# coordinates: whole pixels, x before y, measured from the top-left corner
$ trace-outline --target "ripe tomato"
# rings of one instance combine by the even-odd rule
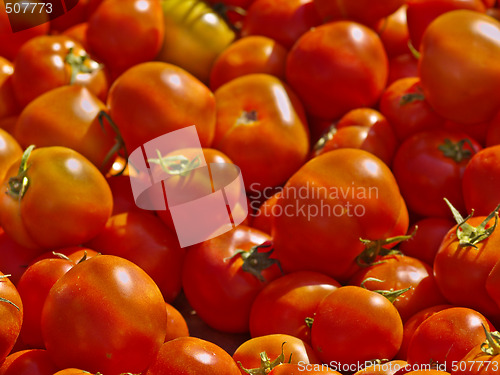
[[[0,56],[0,119],[15,115],[18,111],[18,105],[15,99],[13,90],[12,81],[12,75],[14,71],[12,63]]]
[[[254,203],[261,203],[257,201],[252,201],[249,207],[256,210],[251,213],[252,218],[250,226],[256,229],[258,229],[268,234],[272,234],[272,225],[273,217],[276,213],[274,208],[276,204],[280,191],[272,195],[266,200],[261,204],[256,207]],[[263,194],[263,197],[266,198],[267,196]],[[260,197],[260,194],[257,195]]]
[[[215,61],[212,68],[210,76],[210,86],[212,90],[215,90],[224,84],[240,76],[249,74],[260,73],[273,75],[282,80],[285,78],[285,68],[286,58],[288,51],[280,44],[272,39],[261,36],[250,36],[238,40],[233,43],[221,53]]]
[[[55,248],[81,244],[95,236],[104,226],[111,213],[112,207],[112,199],[111,192],[104,177],[94,165],[79,153],[64,147],[47,147],[36,149],[32,153],[29,147],[23,155],[23,159],[13,164],[7,172],[3,187],[7,193],[0,196],[0,223],[4,230],[17,242],[28,247]]]
[[[241,375],[238,366],[228,353],[218,346],[210,342],[194,337],[183,337],[165,342],[162,346],[157,356],[144,374],[147,375],[188,374],[207,375],[217,374],[224,375]]]
[[[18,291],[14,285],[9,279],[9,275],[5,275],[0,271],[0,319],[2,323],[0,327],[0,363],[4,360],[14,346],[20,332],[23,321],[23,304]]]
[[[378,22],[375,29],[379,35],[389,57],[395,57],[410,52],[408,45],[409,37],[406,15],[406,5],[402,5],[398,10]]]
[[[0,181],[3,181],[6,173],[10,166],[22,156],[22,150],[16,139],[3,129],[0,129]]]
[[[81,44],[84,49],[88,51],[90,50],[87,40],[86,34],[87,32],[88,25],[87,21],[82,23],[78,24],[71,27],[65,30],[62,34],[68,37]]]
[[[258,293],[271,281],[280,275],[280,271],[274,260],[266,253],[270,248],[260,248],[256,247],[271,239],[266,233],[241,225],[235,229],[191,247],[186,256],[182,273],[182,284],[184,292],[190,304],[201,318],[210,326],[220,331],[236,333],[248,331],[251,306]],[[206,283],[209,278],[211,283]],[[243,251],[240,255],[239,250]]]
[[[388,86],[399,79],[403,78],[412,77],[418,77],[418,61],[411,53],[407,53],[391,58],[389,61],[389,71],[387,85]]]
[[[160,0],[130,0],[126,1],[118,0],[105,0],[89,18],[86,36],[91,52],[110,69],[112,77],[115,78],[127,69],[140,63],[152,60],[159,53],[164,37],[164,26]]]
[[[496,94],[500,83],[500,66],[489,62],[500,60],[500,22],[488,16],[469,10],[458,10],[443,14],[430,24],[423,37],[421,47],[421,56],[419,62],[419,74],[426,99],[434,110],[443,117],[463,124],[472,124],[490,120],[496,115],[500,106],[500,97]],[[474,90],[469,89],[474,86]]]
[[[500,111],[493,119],[490,123],[490,124],[487,131],[486,138],[486,146],[488,147],[496,145],[500,145]]]
[[[109,255],[100,255],[84,261],[75,266],[60,278],[51,289],[43,308],[41,321],[43,338],[47,349],[54,361],[60,368],[71,367],[78,367],[113,375],[129,372],[135,373],[143,371],[156,356],[165,338],[167,320],[165,306],[162,295],[155,283],[142,269],[125,259]]]
[[[371,107],[377,102],[386,84],[388,71],[388,60],[383,45],[378,36],[374,31],[364,26],[351,21],[340,21],[328,23],[308,31],[295,43],[288,56],[286,70],[286,76],[289,83],[299,96],[309,114],[320,118],[332,120],[338,118],[350,110],[360,107]]]
[[[333,279],[320,273],[304,271],[299,271],[281,277],[271,282],[258,294],[253,303],[250,315],[250,332],[253,337],[275,334],[286,334],[297,337],[310,344],[310,328],[306,323],[306,318],[312,318],[321,300],[341,285]]]
[[[255,191],[259,191],[267,187],[277,186],[287,180],[305,161],[309,148],[307,124],[302,105],[292,90],[277,78],[266,74],[253,74],[237,78],[219,88],[215,93],[215,97],[217,105],[217,122],[214,141],[214,147],[226,154],[241,169],[246,188]]]
[[[89,13],[88,7],[90,0],[67,0],[63,3],[65,3],[67,12],[62,15],[50,21],[50,28],[52,32],[56,34],[65,30],[75,25],[83,22],[87,20]]]
[[[28,350],[19,351],[9,355],[0,365],[0,375],[52,375],[59,370],[58,369],[51,359],[47,351],[39,349],[34,349]]]
[[[250,6],[244,19],[241,32],[241,36],[258,35],[266,36],[275,40],[289,50],[301,36],[309,30],[321,24],[321,20],[318,15],[314,6],[313,0],[256,0]]]
[[[381,112],[392,126],[400,142],[421,131],[432,130],[442,127],[444,123],[444,119],[435,113],[426,101],[419,78],[415,77],[410,77],[397,80],[387,87],[384,91],[380,99],[379,107]]]
[[[461,187],[463,174],[467,164],[474,154],[479,151],[481,147],[477,142],[461,132],[437,129],[417,133],[403,142],[396,153],[393,164],[393,172],[410,211],[423,216],[442,217],[450,217],[450,212],[444,200],[446,198],[462,213],[465,209]]]
[[[462,183],[463,192],[465,204],[468,212],[474,211],[477,215],[486,216],[496,208],[500,202],[500,195],[499,189],[495,188],[500,182],[500,145],[486,148],[474,155],[467,165],[464,172]]]
[[[475,347],[464,357],[453,366],[451,374],[454,375],[492,375],[497,374],[500,369],[500,338],[498,332],[488,332],[485,328],[485,341]]]
[[[398,311],[389,300],[377,293],[355,286],[344,286],[334,291],[323,299],[317,308],[311,332],[312,346],[323,363],[338,363],[344,366],[356,366],[361,363],[378,358],[392,359],[399,350],[403,335],[403,325]]]
[[[165,35],[163,44],[156,60],[158,60],[173,64],[184,69],[206,84],[209,82],[211,68],[218,55],[232,43],[235,38],[235,34],[222,18],[203,1],[199,0],[161,0],[165,27]]]
[[[17,99],[21,105],[25,106],[35,98],[50,90],[64,85],[75,84],[86,86],[89,90],[102,100],[106,98],[108,86],[107,80],[103,71],[99,64],[90,58],[85,50],[76,42],[65,36],[42,36],[31,39],[22,46],[14,61],[14,72],[12,76],[13,87]]]
[[[34,143],[38,147],[61,146],[67,147],[82,154],[97,167],[106,172],[116,156],[115,139],[116,135],[110,126],[104,120],[102,127],[99,118],[100,112],[105,110],[106,106],[86,88],[78,85],[60,87],[43,94],[35,99],[27,105],[18,118],[14,132],[17,139],[24,148]]]
[[[399,360],[390,361],[385,363],[375,364],[371,366],[366,367],[363,369],[355,373],[354,375],[393,375],[401,369],[406,368],[404,367],[408,365],[406,361]]]
[[[52,375],[94,375],[86,371],[74,368],[69,368],[59,371]],[[100,373],[96,374],[98,375]]]
[[[111,116],[119,128],[129,153],[154,138],[184,127],[195,125],[202,147],[209,147],[213,138],[215,127],[215,98],[208,88],[192,75],[180,68],[173,65],[160,62],[150,62],[137,65],[127,71],[116,80],[110,90],[108,104]]]
[[[268,375],[292,375],[296,374],[305,375],[341,375],[339,372],[331,370],[328,365],[324,364],[291,364],[285,363],[275,367]]]
[[[166,342],[180,337],[185,337],[189,336],[189,329],[186,321],[182,315],[175,307],[168,303],[166,303],[167,319],[167,328],[165,337],[164,341]]]
[[[391,171],[382,161],[366,151],[353,149],[339,149],[319,156],[309,161],[288,180],[276,204],[276,215],[273,221],[273,233],[276,255],[285,271],[312,270],[324,273],[340,281],[345,281],[357,270],[356,259],[365,248],[359,238],[377,240],[406,233],[408,222],[407,210]]]

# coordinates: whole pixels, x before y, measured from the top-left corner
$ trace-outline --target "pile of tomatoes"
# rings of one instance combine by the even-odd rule
[[[33,3],[25,0],[4,0],[0,10],[0,375],[161,374],[380,375],[488,375],[500,373],[500,367],[500,266],[500,20],[500,4],[495,0],[158,0],[66,0],[61,14],[49,14],[56,2]],[[153,139],[195,124],[206,163],[233,163],[241,169],[249,213],[243,224],[192,246],[181,248],[171,210],[147,211],[137,207],[130,180],[137,172],[127,161],[128,155]],[[209,176],[186,173],[199,164],[199,153],[180,144],[177,152],[147,160],[169,174],[169,186],[215,189]]]

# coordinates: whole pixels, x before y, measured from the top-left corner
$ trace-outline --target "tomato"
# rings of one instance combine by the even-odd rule
[[[388,60],[383,45],[378,36],[374,31],[364,26],[351,21],[338,21],[323,25],[308,31],[298,40],[289,53],[286,68],[287,81],[297,93],[309,114],[324,119],[335,119],[340,117],[348,111],[360,107],[371,107],[377,102],[386,84],[388,71]]]
[[[5,174],[10,166],[21,157],[22,153],[22,149],[14,137],[12,137],[9,133],[2,129],[0,129],[0,181],[3,181]]]
[[[181,337],[164,343],[162,346],[158,355],[144,374],[149,375],[186,374],[209,375],[213,374],[230,375],[239,375],[240,373],[237,365],[228,353],[218,346],[210,342],[194,337]]]
[[[483,325],[489,327],[488,321],[479,313],[471,309],[459,307],[454,307],[437,312],[422,322],[416,330],[409,344],[407,361],[410,365],[419,364],[421,365],[433,363],[443,366],[447,371],[451,370],[452,363],[461,359],[475,346],[483,341],[484,335]]]
[[[338,363],[344,366],[356,366],[361,363],[378,358],[392,359],[399,350],[403,335],[403,325],[397,310],[389,300],[377,293],[355,286],[344,286],[334,291],[323,299],[318,306],[312,325],[311,335],[312,345],[315,351],[323,363]]]
[[[112,77],[115,78],[127,69],[135,65],[154,59],[160,50],[164,36],[164,26],[160,0],[131,0],[127,1],[117,0],[105,0],[89,18],[86,36],[91,52],[110,69]]]
[[[475,347],[457,363],[453,366],[451,374],[454,375],[492,375],[497,374],[500,368],[500,354],[499,350],[500,340],[498,332],[488,332],[485,328],[485,341]]]
[[[271,282],[258,294],[253,303],[250,315],[250,332],[253,337],[275,334],[288,334],[297,337],[310,344],[310,329],[306,323],[306,318],[312,318],[319,303],[327,295],[341,285],[333,279],[320,273],[304,271],[299,271],[281,277]]]
[[[112,255],[100,255],[84,261],[75,266],[60,278],[51,289],[44,305],[41,321],[43,338],[47,349],[54,361],[60,368],[71,367],[78,367],[111,375],[116,375],[126,372],[142,372],[155,357],[164,341],[167,321],[165,306],[161,293],[151,278],[141,269],[129,261]]]
[[[288,179],[305,161],[309,148],[307,124],[302,106],[293,91],[276,77],[264,74],[253,74],[240,77],[220,87],[215,93],[215,97],[217,105],[217,122],[214,141],[214,147],[226,154],[241,170],[246,189],[261,190],[267,187],[279,185]]]
[[[468,212],[474,211],[477,215],[486,216],[500,204],[500,195],[498,189],[493,188],[500,183],[500,145],[486,148],[472,157],[464,171],[462,184],[465,204]]]
[[[134,210],[112,216],[98,235],[85,245],[104,254],[119,256],[129,260],[143,269],[157,284],[167,302],[172,302],[180,292],[181,286],[181,272],[185,251],[179,247],[178,239],[174,232],[165,226],[159,218],[144,210]]]
[[[391,58],[389,61],[389,72],[388,76],[387,85],[388,86],[399,79],[403,78],[412,77],[418,77],[418,61],[411,53],[407,53]]]
[[[412,227],[408,231],[409,234],[414,232],[416,230],[415,234],[409,239],[400,243],[398,247],[401,252],[408,256],[419,259],[429,265],[433,265],[435,256],[443,239],[450,229],[454,226],[454,222],[446,218],[424,218],[414,223]]]
[[[163,45],[156,59],[176,65],[184,69],[206,84],[209,80],[211,67],[218,55],[232,43],[235,38],[235,34],[222,18],[209,7],[205,2],[198,0],[161,0],[165,29],[165,35]]]
[[[193,76],[179,67],[161,62],[150,62],[137,65],[127,71],[116,80],[110,90],[108,104],[111,116],[119,128],[127,149],[130,153],[147,141],[175,130],[195,124],[202,147],[209,147],[213,139],[215,128],[215,99],[209,89]]]
[[[393,130],[384,116],[376,110],[369,108],[357,108],[345,114],[328,133],[325,134],[315,147],[314,155],[319,155],[329,151],[341,148],[358,148],[367,151],[380,158],[385,163],[390,167],[397,145],[397,141]]]
[[[375,364],[371,366],[366,367],[363,369],[355,373],[354,375],[392,375],[401,369],[407,366],[407,362],[400,360],[395,360],[384,363],[379,364]]]
[[[3,363],[0,363],[0,375],[52,375],[59,370],[58,369],[51,359],[46,350],[37,349],[25,350],[16,352],[8,356]]]
[[[381,0],[374,3],[369,0],[339,0],[334,2],[327,0],[314,0],[318,12],[325,22],[340,19],[351,19],[365,24],[371,26],[377,21],[392,14],[393,13],[404,4],[405,0]]]
[[[98,169],[79,153],[65,147],[46,147],[33,150],[27,149],[22,160],[13,164],[7,173],[3,187],[7,193],[0,196],[0,222],[6,233],[19,243],[28,247],[55,248],[80,244],[95,236],[104,226],[111,213],[112,207],[112,195],[105,179]]]
[[[321,24],[321,21],[314,6],[313,0],[256,0],[251,4],[243,21],[241,36],[258,35],[265,36],[275,40],[289,50],[301,36],[309,30]]]
[[[82,154],[97,167],[104,171],[109,169],[117,150],[115,138],[116,134],[104,119],[100,122],[100,112],[106,110],[106,106],[85,87],[76,85],[72,86],[64,86],[50,91],[38,97],[27,105],[18,118],[14,132],[17,139],[24,148],[34,143],[38,147],[61,146],[67,147]]]
[[[256,208],[254,203],[259,203],[258,201],[254,201],[250,203],[250,207],[256,209],[251,214],[252,218],[251,223],[251,227],[258,229],[268,234],[272,234],[272,225],[273,217],[276,213],[274,208],[278,199],[280,193],[279,191],[271,196]],[[266,195],[262,194],[265,199]],[[260,194],[257,195],[260,197]]]
[[[310,345],[298,338],[284,334],[272,334],[253,338],[242,343],[236,350],[233,355],[233,359],[242,367],[246,369],[253,369],[265,367],[264,369],[270,370],[274,367],[279,367],[281,363],[304,364],[320,364],[321,362]],[[260,353],[264,353],[269,360],[266,365],[262,365]],[[242,374],[246,373],[241,370]]]
[[[256,248],[270,239],[269,235],[254,229],[240,225],[235,229],[191,247],[187,252],[182,273],[182,284],[184,292],[189,302],[203,320],[210,326],[218,330],[236,333],[248,331],[250,311],[253,302],[258,293],[271,281],[280,275],[280,271],[274,259],[269,257],[270,253],[263,253],[273,249],[268,247]],[[206,283],[209,278],[211,283]],[[243,251],[240,255],[239,250]]]
[[[0,56],[0,119],[2,119],[14,115],[18,112],[18,105],[14,97],[12,82],[12,75],[14,71],[12,63]]]
[[[380,111],[387,119],[392,126],[398,139],[402,141],[421,131],[432,130],[442,127],[444,123],[444,119],[434,112],[427,102],[422,90],[422,86],[418,77],[409,77],[397,80],[387,87],[381,96],[379,105]]]
[[[324,273],[342,282],[349,278],[357,270],[356,259],[365,248],[359,238],[377,240],[406,233],[408,222],[407,210],[395,180],[388,167],[379,159],[365,151],[353,149],[339,149],[319,156],[309,161],[289,179],[276,203],[276,215],[273,220],[273,233],[276,255],[286,272],[301,270],[311,270]]]
[[[407,0],[407,16],[410,39],[413,46],[418,50],[420,47],[423,35],[429,25],[439,16],[447,12],[460,9],[467,9],[484,13],[485,11],[485,7],[481,0]]]
[[[130,179],[128,175],[115,175],[107,177],[108,186],[109,185],[112,192],[113,200],[113,215],[119,214],[133,210],[137,210],[140,209],[136,205],[131,186]]]
[[[63,15],[51,20],[50,23],[50,28],[53,33],[61,32],[67,29],[76,24],[82,23],[87,20],[88,16],[88,5],[90,0],[67,0],[64,2],[67,10]]]
[[[13,115],[15,116],[10,116],[3,119],[0,119],[0,128],[3,129],[11,134],[14,132],[15,125],[18,117],[17,115]]]
[[[486,146],[488,147],[500,144],[500,111],[493,119],[490,123],[487,130],[486,139]]]
[[[408,47],[409,35],[406,17],[406,11],[407,7],[405,3],[400,8],[390,15],[378,22],[375,29],[379,35],[389,57],[395,57],[410,52]]]
[[[62,370],[52,375],[93,375],[88,372],[83,370],[82,370],[74,368],[68,368],[66,369]]]
[[[339,372],[331,370],[328,365],[324,364],[291,364],[285,363],[275,367],[268,375],[292,375],[296,374],[307,375],[341,375]]]
[[[14,285],[9,279],[9,275],[5,275],[0,271],[0,317],[2,324],[0,327],[0,363],[9,353],[13,347],[19,335],[23,321],[23,312],[24,310],[22,301],[18,291]]]
[[[498,263],[493,267],[487,278],[485,287],[489,295],[495,302],[498,308],[500,308],[500,265],[499,267],[500,262],[496,262]],[[495,324],[500,324],[500,318],[495,316]]]
[[[282,80],[285,78],[285,68],[286,58],[288,51],[280,44],[272,39],[261,36],[250,36],[238,40],[233,43],[221,53],[215,61],[212,68],[210,76],[210,86],[212,90],[215,90],[224,84],[240,76],[248,74],[261,73],[273,75]]]
[[[17,99],[21,105],[25,106],[35,98],[50,90],[64,85],[75,84],[86,86],[89,90],[102,100],[106,98],[108,85],[105,75],[99,64],[90,58],[85,50],[76,42],[65,36],[41,36],[32,39],[24,44],[14,60],[14,72],[12,76],[13,87]]]
[[[490,62],[500,60],[500,22],[488,16],[469,10],[458,10],[443,14],[434,21],[427,29],[423,37],[421,47],[421,56],[419,62],[419,74],[426,99],[434,110],[443,117],[460,123],[471,124],[491,120],[500,108],[500,98],[497,94],[497,90],[500,83],[500,66]],[[451,34],[454,38],[447,38]],[[457,76],[462,78],[457,81]],[[469,89],[474,86],[474,90]]]
[[[185,337],[189,336],[189,329],[185,319],[177,309],[173,306],[166,302],[167,320],[167,328],[165,337],[164,341],[166,342],[180,337]]]
[[[450,212],[444,200],[446,198],[462,213],[465,209],[462,193],[462,177],[467,164],[474,154],[480,150],[480,145],[465,134],[460,132],[436,129],[417,133],[404,141],[399,148],[394,158],[393,171],[409,210],[422,216],[443,217],[450,217]]]
[[[88,26],[88,22],[83,22],[69,28],[65,30],[62,34],[68,37],[81,44],[84,49],[88,51],[90,49],[88,44],[86,35]]]

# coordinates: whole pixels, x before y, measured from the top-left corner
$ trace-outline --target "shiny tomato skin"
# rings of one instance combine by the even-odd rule
[[[2,324],[0,327],[0,364],[7,356],[14,346],[19,335],[23,321],[24,309],[23,303],[18,291],[14,285],[9,279],[9,275],[5,275],[0,271],[0,298],[4,300],[0,300],[0,317]]]
[[[182,315],[175,307],[168,303],[166,303],[167,319],[167,328],[165,337],[164,341],[166,342],[180,337],[189,337],[189,329],[186,321]]]
[[[335,362],[349,365],[361,363],[377,357],[392,359],[399,350],[403,335],[403,326],[398,311],[389,300],[377,293],[355,286],[344,286],[334,291],[322,300],[316,311],[311,333],[312,345],[322,362],[326,363]],[[351,350],[358,342],[363,342],[363,345],[357,347],[356,351]]]
[[[3,181],[5,174],[10,166],[22,156],[22,149],[18,142],[13,136],[3,129],[0,129],[0,181]]]
[[[78,264],[61,277],[51,289],[44,305],[41,321],[43,338],[50,356],[60,368],[71,367],[78,367],[113,375],[117,375],[126,372],[139,372],[144,371],[157,354],[165,338],[167,319],[164,300],[158,288],[151,278],[139,267],[125,259],[109,255],[99,255]]]
[[[215,374],[226,375],[239,375],[240,373],[238,366],[228,353],[218,346],[210,342],[194,337],[183,337],[171,340],[163,344],[157,356],[144,374],[149,375],[188,375],[192,374],[207,375]]]
[[[108,98],[108,105],[111,116],[120,130],[129,154],[144,143],[154,138],[184,127],[195,125],[199,136],[202,147],[209,147],[213,139],[215,128],[215,99],[209,89],[193,76],[184,70],[173,65],[161,62],[150,62],[137,65],[127,71],[116,80],[110,90]]]
[[[320,118],[332,120],[340,117],[348,111],[360,107],[371,107],[376,103],[386,84],[388,71],[388,59],[382,43],[376,33],[367,27],[352,21],[336,21],[317,27],[306,32],[295,44],[288,55],[286,70],[287,81],[297,93],[309,114]]]
[[[13,65],[10,61],[0,56],[0,119],[15,115],[19,111],[17,102],[15,99],[12,83]]]
[[[245,186],[252,190],[261,190],[267,187],[277,186],[285,181],[303,164],[306,159],[309,148],[309,141],[307,123],[302,105],[293,91],[277,78],[266,74],[253,74],[237,78],[220,87],[215,93],[217,109],[217,121],[214,142],[214,147],[224,153],[241,169]]]
[[[489,62],[500,60],[500,38],[491,36],[500,34],[500,22],[490,17],[474,11],[466,10],[456,10],[442,15],[431,23],[424,34],[420,51],[419,72],[425,97],[433,109],[444,118],[464,124],[473,124],[491,120],[496,114],[500,105],[500,97],[496,95],[500,80],[500,66]],[[446,35],[455,35],[447,39]],[[457,75],[463,79],[457,80]],[[469,89],[474,86],[474,90]]]
[[[8,356],[3,363],[0,363],[0,375],[52,375],[58,371],[58,367],[54,364],[46,350],[38,349],[32,349],[30,350],[25,350],[16,352]]]
[[[58,371],[59,372],[52,374],[55,375],[94,375],[86,371],[74,368],[68,368]]]
[[[383,43],[388,56],[392,58],[410,52],[408,46],[409,36],[406,15],[406,5],[403,5],[393,13],[378,22],[375,29],[379,35]]]

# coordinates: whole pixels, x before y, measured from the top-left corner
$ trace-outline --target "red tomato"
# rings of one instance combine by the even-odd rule
[[[248,9],[244,19],[241,34],[242,36],[257,35],[261,35],[266,36],[275,40],[286,48],[290,49],[299,38],[302,35],[312,28],[322,24],[314,6],[313,0],[255,0]]]
[[[290,364],[286,363],[275,367],[274,369],[269,372],[269,375],[292,375],[296,374],[305,375],[341,375],[339,372],[331,370],[328,365],[324,364]]]
[[[160,0],[131,0],[127,1],[119,0],[105,0],[88,19],[87,39],[91,52],[110,69],[113,77],[115,78],[127,69],[135,65],[153,60],[160,50],[164,36],[164,26],[162,9]]]
[[[210,78],[210,86],[213,91],[235,78],[249,74],[260,73],[273,75],[282,80],[285,78],[285,68],[286,58],[288,51],[280,44],[272,39],[261,36],[249,36],[238,40],[227,47],[216,59],[212,67]]]
[[[500,82],[500,66],[490,62],[500,60],[500,22],[488,16],[469,10],[458,10],[443,14],[430,24],[423,37],[421,47],[421,56],[419,62],[419,74],[426,99],[436,112],[447,119],[466,124],[473,124],[491,120],[496,114],[500,106],[500,97],[497,93]],[[474,90],[469,89],[474,86]]]
[[[260,203],[257,201],[251,202],[249,207],[257,209],[251,214],[253,219],[251,222],[251,227],[258,229],[268,234],[272,234],[272,225],[273,217],[276,213],[274,208],[278,199],[280,193],[279,191],[267,199],[267,200],[257,207],[253,207],[255,202]],[[263,194],[264,198],[267,197]]]
[[[265,188],[279,185],[288,179],[305,161],[309,148],[309,143],[307,125],[302,105],[292,90],[277,78],[266,74],[253,74],[240,77],[220,87],[215,93],[215,97],[217,105],[217,122],[214,141],[214,147],[226,154],[241,170],[246,188],[255,191],[260,191]]]
[[[375,30],[376,30],[380,37],[387,53],[389,57],[393,57],[408,53],[410,52],[408,45],[409,35],[406,17],[406,5],[402,5],[398,10],[378,22]]]
[[[73,26],[65,30],[62,34],[68,37],[81,44],[84,49],[88,51],[90,49],[88,44],[86,35],[88,26],[88,22],[84,22]]]
[[[480,150],[479,144],[465,134],[460,132],[436,129],[415,134],[404,141],[399,148],[394,158],[393,171],[409,210],[419,215],[435,217],[450,217],[450,212],[444,200],[446,198],[462,213],[465,209],[461,186],[463,173],[467,164],[474,154]]]
[[[21,329],[21,324],[23,324],[23,315],[24,307],[18,291],[14,285],[9,279],[9,275],[5,275],[0,271],[0,319],[2,323],[0,327],[0,364],[5,359],[14,346],[15,344]]]
[[[377,358],[392,359],[399,350],[403,335],[403,325],[397,310],[389,300],[377,293],[355,286],[345,286],[334,291],[322,300],[317,309],[312,326],[311,334],[312,346],[323,363],[339,364],[343,371],[350,370],[356,371],[359,364]],[[357,350],[352,350],[355,346]]]
[[[21,105],[25,106],[34,99],[44,93],[53,89],[64,85],[75,84],[86,86],[89,90],[102,100],[106,99],[108,84],[104,72],[98,63],[91,59],[81,45],[65,36],[42,36],[32,39],[24,44],[14,60],[14,72],[12,76],[13,87],[17,99]]]
[[[58,373],[52,374],[55,375],[94,375],[86,371],[74,368],[69,368],[56,372]],[[98,375],[100,373],[96,374]]]
[[[360,238],[378,240],[406,233],[408,224],[407,210],[391,171],[382,161],[366,151],[353,149],[340,149],[318,156],[307,163],[288,180],[276,204],[276,215],[273,220],[273,232],[276,256],[280,261],[285,271],[310,270],[322,272],[340,281],[345,281],[357,270],[356,259],[365,248]]]
[[[55,248],[81,244],[95,236],[104,226],[112,211],[112,195],[105,179],[98,169],[79,153],[64,147],[47,147],[34,150],[27,149],[22,160],[13,164],[7,173],[4,183],[7,193],[0,196],[0,222],[5,231],[17,242],[28,247]]]
[[[392,126],[398,139],[402,141],[421,131],[432,130],[442,127],[444,123],[444,119],[437,115],[427,102],[423,93],[420,79],[416,77],[398,79],[385,89],[380,99],[380,111],[387,119]]]
[[[500,354],[499,350],[500,344],[500,338],[498,332],[491,333],[485,330],[485,341],[475,347],[459,361],[453,364],[451,375],[493,375],[498,374],[500,367]]]
[[[310,344],[310,328],[306,323],[306,318],[312,318],[318,305],[324,297],[341,285],[333,279],[320,273],[304,271],[299,271],[281,277],[268,284],[258,295],[253,303],[250,315],[250,332],[253,337],[275,334],[288,334],[297,337]]]
[[[255,229],[240,225],[235,229],[191,247],[187,253],[182,274],[182,284],[184,292],[190,304],[201,318],[210,326],[218,330],[235,333],[248,331],[251,306],[257,295],[268,283],[280,275],[280,271],[274,260],[264,253],[272,249],[268,247],[262,248],[256,247],[271,239],[268,235]],[[238,254],[239,249],[244,252]]]
[[[164,341],[166,342],[180,337],[185,337],[189,336],[189,329],[185,319],[177,309],[173,306],[166,302],[167,320],[167,328],[165,337]]]
[[[468,212],[473,212],[478,215],[486,216],[495,209],[500,203],[500,192],[497,185],[500,184],[500,145],[491,147],[485,148],[472,157],[464,171],[462,185],[465,204]]]
[[[111,116],[119,128],[129,153],[154,138],[184,127],[195,125],[201,142],[202,147],[208,147],[212,143],[215,126],[215,100],[209,89],[193,76],[182,69],[170,64],[159,62],[151,62],[137,65],[130,69],[116,80],[110,90],[108,104]]]
[[[387,83],[387,86],[391,85],[394,82],[401,78],[416,77],[418,76],[418,61],[411,53],[407,53],[391,58],[389,61],[389,71]]]
[[[406,367],[408,362],[400,360],[390,361],[385,363],[377,364],[367,367],[355,373],[354,375],[392,375],[401,369]]]
[[[95,372],[100,371],[105,374],[116,375],[126,372],[139,372],[144,371],[157,354],[165,338],[167,320],[165,306],[161,293],[151,278],[141,269],[131,262],[119,257],[107,255],[99,255],[78,264],[61,277],[52,287],[44,305],[41,318],[42,332],[46,347],[54,361],[60,368],[71,367],[85,368]]]
[[[291,50],[288,56],[286,70],[286,76],[289,83],[299,96],[309,114],[324,119],[335,119],[340,117],[348,111],[360,107],[369,107],[374,105],[379,98],[386,84],[388,71],[388,61],[383,45],[378,36],[374,31],[364,26],[351,21],[338,21],[323,25],[306,32],[297,42]]]
[[[0,56],[0,119],[15,115],[18,111],[18,105],[15,99],[13,90],[12,81],[12,75],[14,71],[12,63]]]
[[[0,375],[52,375],[59,370],[58,369],[51,359],[47,351],[38,349],[19,351],[9,355],[2,364],[0,362]]]
[[[0,181],[4,181],[5,174],[12,164],[19,159],[22,155],[22,150],[16,139],[3,129],[0,129]]]
[[[486,138],[486,146],[488,147],[500,144],[500,111],[493,119],[490,123],[490,124],[487,131]]]
[[[227,375],[239,375],[240,373],[237,365],[228,353],[218,346],[210,342],[194,337],[181,337],[164,343],[161,348],[159,353],[147,370],[144,374],[149,375],[184,374],[210,375],[214,374]]]
[[[61,32],[76,24],[86,21],[88,17],[88,8],[89,0],[67,0],[62,2],[66,5],[67,12],[60,16],[50,21],[50,28],[53,33]],[[71,9],[67,9],[71,7]]]

